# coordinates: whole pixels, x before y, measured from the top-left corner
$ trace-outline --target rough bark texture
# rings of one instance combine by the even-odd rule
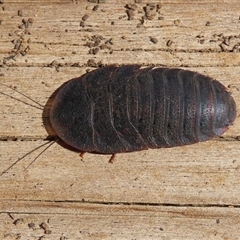
[[[234,125],[220,138],[194,145],[165,149],[150,150],[117,155],[113,164],[108,164],[109,155],[85,154],[82,161],[76,152],[71,151],[56,143],[44,152],[28,169],[23,171],[39,153],[41,148],[26,156],[13,167],[0,177],[0,239],[7,239],[48,239],[238,239],[240,234],[239,209],[240,205],[239,140],[240,121],[238,114]],[[240,55],[239,50],[240,42],[239,1],[230,0],[225,3],[221,1],[192,0],[158,1],[142,1],[133,5],[133,1],[100,1],[96,3],[85,1],[5,1],[0,7],[0,82],[15,88],[44,106],[53,92],[63,83],[103,64],[139,64],[147,66],[180,67],[198,72],[218,80],[231,91],[238,107],[240,103],[239,88]],[[25,103],[38,105],[1,84],[0,107],[0,172],[4,171],[14,162],[45,142],[48,135],[55,135],[48,126],[49,120],[42,111]]]

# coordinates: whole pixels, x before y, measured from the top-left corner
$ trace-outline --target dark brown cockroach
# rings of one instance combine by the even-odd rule
[[[71,146],[81,151],[113,154],[123,152],[130,152],[153,148],[171,147],[190,144],[211,139],[224,133],[233,122],[236,116],[236,105],[230,94],[221,83],[209,77],[188,70],[165,68],[142,68],[138,65],[126,65],[118,67],[110,65],[91,72],[67,82],[59,90],[52,104],[50,111],[50,121],[59,138]]]
[[[118,67],[114,65],[110,65],[91,72],[67,82],[58,89],[51,106],[49,115],[51,124],[60,139],[72,147],[82,152],[92,152],[112,154],[123,152],[130,152],[153,148],[171,147],[190,144],[207,140],[224,133],[233,122],[236,116],[236,105],[230,94],[221,83],[209,77],[188,70],[165,68],[143,68],[139,65],[125,65]],[[4,171],[0,176],[29,154],[29,153],[20,158]],[[49,145],[31,162],[29,166],[47,149]],[[38,103],[20,92],[13,90],[20,94],[38,104]],[[43,143],[38,149],[48,143]],[[42,108],[41,104],[38,108]]]

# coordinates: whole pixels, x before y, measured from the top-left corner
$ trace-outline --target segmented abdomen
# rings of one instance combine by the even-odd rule
[[[141,68],[137,65],[127,65],[122,67],[111,66],[105,67],[89,73],[79,78],[71,80],[61,88],[57,95],[50,112],[50,118],[54,129],[61,138],[70,145],[82,151],[105,153],[113,153],[135,151],[149,148],[170,147],[194,143],[207,140],[217,135],[221,135],[233,121],[236,115],[235,102],[222,84],[208,77],[187,70],[163,68]]]

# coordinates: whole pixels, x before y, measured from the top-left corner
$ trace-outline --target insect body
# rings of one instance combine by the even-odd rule
[[[151,148],[171,147],[189,144],[207,140],[224,133],[233,122],[236,116],[236,108],[234,100],[221,83],[206,76],[187,70],[163,68],[142,68],[138,65],[127,65],[118,67],[111,65],[88,73],[78,78],[72,79],[61,87],[54,100],[50,112],[50,120],[53,128],[61,139],[71,146],[82,151],[104,153],[115,153],[136,151]]]

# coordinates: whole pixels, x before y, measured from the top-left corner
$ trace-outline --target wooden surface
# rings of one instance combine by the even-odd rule
[[[56,143],[48,149],[26,171],[25,169],[41,150],[39,149],[28,155],[0,177],[0,239],[169,239],[240,239],[240,144],[239,140],[240,120],[238,115],[234,125],[222,137],[203,143],[176,148],[151,150],[117,155],[113,164],[108,164],[109,156],[86,153],[82,161],[77,153],[62,147]],[[32,98],[44,106],[55,89],[67,80],[81,75],[102,64],[137,64],[185,68],[203,73],[219,80],[231,90],[239,111],[240,101],[239,89],[240,55],[240,38],[239,1],[202,0],[194,1],[186,0],[162,1],[160,11],[155,9],[147,13],[143,9],[148,1],[136,4],[133,19],[129,20],[124,6],[131,2],[109,0],[99,4],[85,1],[6,1],[0,5],[0,82],[12,87]],[[48,134],[45,128],[47,121],[46,116],[42,116],[42,110],[34,108],[19,101],[32,102],[1,84],[0,103],[0,173],[6,169],[19,158],[46,142]],[[84,22],[82,18],[86,13],[89,17]],[[160,1],[150,1],[156,5]],[[97,4],[99,9],[92,10]]]

